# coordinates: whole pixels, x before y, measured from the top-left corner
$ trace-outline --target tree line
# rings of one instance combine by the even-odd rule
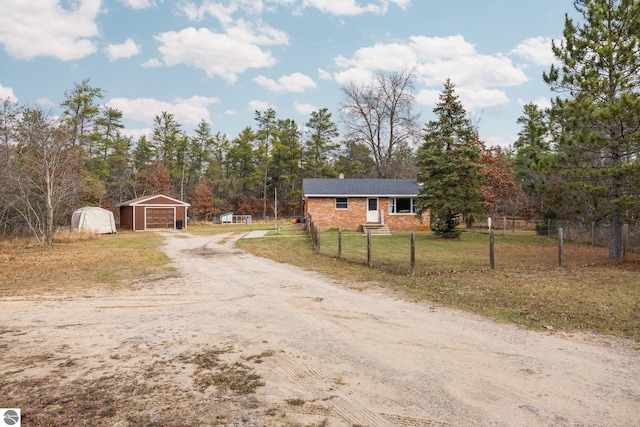
[[[70,213],[78,206],[96,205],[111,209],[120,202],[141,196],[161,193],[191,202],[190,214],[203,220],[228,211],[260,217],[302,215],[302,180],[306,177],[336,177],[342,173],[348,177],[417,178],[424,186],[417,200],[418,213],[430,210],[434,232],[447,237],[457,237],[459,221],[469,224],[487,215],[539,219],[552,217],[605,224],[611,229],[609,256],[620,257],[622,224],[638,218],[640,199],[640,81],[640,4],[633,0],[575,0],[575,7],[581,18],[580,23],[566,16],[563,39],[552,44],[557,62],[542,77],[557,94],[549,109],[527,103],[518,122],[522,129],[510,148],[488,147],[480,140],[479,124],[473,122],[455,92],[455,83],[447,79],[433,112],[435,119],[423,124],[414,110],[415,68],[396,72],[377,71],[369,81],[349,83],[342,87],[342,101],[336,121],[326,107],[313,112],[303,126],[292,119],[278,117],[274,108],[255,112],[254,121],[232,139],[203,120],[193,129],[186,129],[171,112],[161,111],[155,116],[152,133],[135,139],[126,135],[121,111],[101,104],[105,91],[84,80],[65,93],[57,115],[40,107],[23,106],[5,99],[0,110],[0,236],[26,234],[49,243],[56,226],[67,224]]]

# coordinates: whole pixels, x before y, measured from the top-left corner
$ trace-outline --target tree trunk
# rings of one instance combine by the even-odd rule
[[[53,188],[52,178],[47,170],[45,173],[46,199],[46,213],[45,236],[45,241],[47,245],[51,246],[53,242],[53,234],[54,210],[52,198]]]
[[[618,259],[621,257],[622,239],[622,219],[618,213],[613,213],[611,220],[611,233],[609,241],[609,259]]]

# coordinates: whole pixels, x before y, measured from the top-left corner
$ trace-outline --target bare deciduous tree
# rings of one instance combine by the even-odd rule
[[[413,92],[414,88],[415,68],[407,71],[397,72],[377,71],[370,82],[360,83],[351,82],[342,87],[344,99],[341,109],[341,122],[344,130],[343,135],[348,140],[365,144],[370,148],[376,167],[377,176],[381,178],[389,178],[394,176],[395,172],[392,166],[395,155],[404,148],[411,147],[416,142],[419,132],[418,120],[419,114],[413,114],[414,99]]]
[[[60,208],[73,202],[74,196],[78,194],[80,187],[81,160],[78,150],[65,125],[42,110],[36,109],[25,109],[17,126],[17,144],[9,173],[12,188],[10,204],[21,218],[30,232],[41,242],[52,244],[55,227],[56,214]]]

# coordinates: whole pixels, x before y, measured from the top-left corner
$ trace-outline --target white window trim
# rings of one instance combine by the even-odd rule
[[[335,200],[335,204],[334,206],[336,210],[348,210],[349,202],[349,198],[347,197],[336,197]],[[346,207],[342,208],[343,207],[339,208],[338,205],[338,199],[345,199],[346,201]]]
[[[417,209],[416,202],[416,198],[414,197],[391,197],[389,199],[389,203],[388,210],[389,215],[415,215]],[[406,199],[406,198],[410,199],[411,207],[410,212],[392,212],[393,208],[397,205],[396,199],[401,198]]]

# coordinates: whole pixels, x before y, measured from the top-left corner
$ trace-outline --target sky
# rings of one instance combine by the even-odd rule
[[[152,131],[154,117],[164,111],[172,114],[189,135],[203,119],[210,123],[213,133],[227,134],[231,140],[249,125],[256,130],[255,112],[273,108],[278,119],[293,119],[300,126],[309,121],[310,113],[326,107],[339,126],[339,109],[345,99],[340,88],[350,82],[367,82],[376,71],[397,72],[416,67],[415,99],[421,125],[435,119],[433,109],[448,77],[455,85],[455,90],[472,121],[479,126],[480,138],[489,145],[509,146],[516,140],[524,104],[532,102],[546,108],[554,95],[541,77],[554,61],[550,41],[561,39],[566,13],[574,17],[573,0],[157,0],[0,0],[0,98],[31,106],[40,105],[58,114],[66,92],[87,78],[91,86],[105,91],[101,104],[121,110],[127,134],[136,138]]]

